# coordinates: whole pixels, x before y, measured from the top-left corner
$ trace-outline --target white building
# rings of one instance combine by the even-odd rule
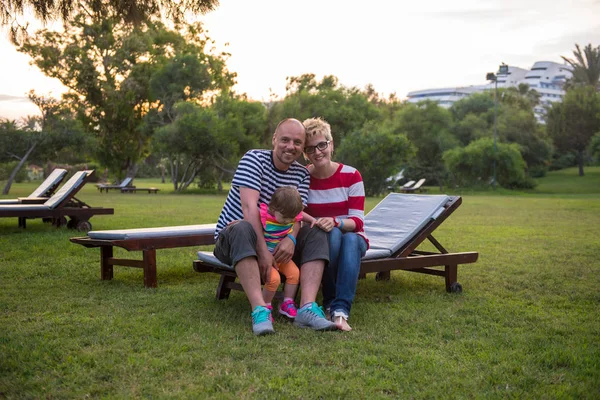
[[[545,113],[545,107],[556,101],[561,101],[565,93],[562,88],[566,80],[572,76],[571,66],[547,61],[538,61],[528,70],[513,66],[509,66],[506,74],[497,73],[498,88],[515,87],[523,82],[541,94],[539,105],[535,107],[534,112],[538,121],[543,123],[543,117]],[[444,108],[449,108],[453,103],[474,93],[490,90],[495,88],[494,82],[489,84],[464,87],[456,87],[420,90],[407,93],[408,101],[412,103],[427,100],[435,101]]]

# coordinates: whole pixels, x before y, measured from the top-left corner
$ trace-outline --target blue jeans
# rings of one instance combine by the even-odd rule
[[[355,296],[356,288],[360,269],[361,259],[365,254],[367,249],[367,244],[364,238],[355,233],[349,232],[343,234],[338,228],[334,228],[328,233],[330,257],[329,265],[325,268],[322,281],[323,302],[324,308],[330,308],[332,316],[334,311],[340,311],[349,316],[351,307]]]

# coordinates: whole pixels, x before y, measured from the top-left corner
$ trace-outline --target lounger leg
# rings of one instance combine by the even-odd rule
[[[113,265],[109,264],[109,260],[113,257],[113,246],[100,246],[101,258],[101,280],[113,280]]]
[[[18,227],[21,228],[25,229],[26,227],[26,218],[24,217],[19,217],[18,220]]]
[[[231,290],[228,286],[229,283],[233,283],[235,281],[235,277],[228,276],[224,275],[221,275],[220,281],[218,287],[217,286],[216,299],[219,300],[224,300],[228,299],[230,294]]]
[[[391,279],[391,275],[390,271],[381,271],[376,274],[376,281],[388,281]]]
[[[445,268],[445,277],[446,291],[449,292],[454,292],[453,288],[453,284],[457,283],[457,273],[458,265],[446,265]]]
[[[151,249],[149,250],[144,250],[143,253],[144,275],[144,284],[146,288],[157,288],[157,280],[156,257],[156,249]]]

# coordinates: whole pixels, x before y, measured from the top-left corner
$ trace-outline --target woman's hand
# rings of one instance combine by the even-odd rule
[[[334,218],[330,217],[323,217],[325,218],[320,218],[316,221],[316,225],[324,231],[329,232],[335,227],[335,223]]]

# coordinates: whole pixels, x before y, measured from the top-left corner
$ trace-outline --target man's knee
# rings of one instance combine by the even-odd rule
[[[248,239],[256,241],[256,234],[252,226],[249,222],[244,220],[240,220],[227,227],[228,233],[234,242],[238,238],[244,239]]]
[[[327,233],[320,229],[314,227],[312,228],[308,227],[304,228],[304,226],[302,230],[301,228],[301,233],[304,237],[307,242],[322,241],[327,241]]]

